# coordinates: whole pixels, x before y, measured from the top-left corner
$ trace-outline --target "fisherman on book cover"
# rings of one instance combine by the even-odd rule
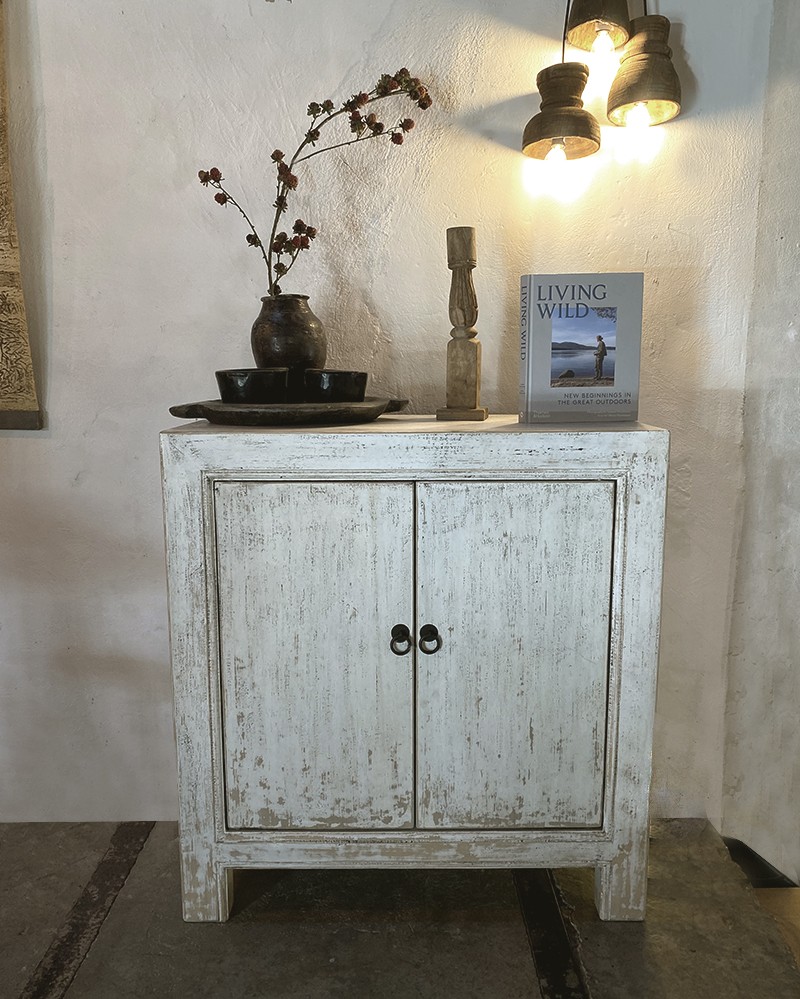
[[[595,380],[600,381],[603,376],[603,362],[608,352],[602,335],[596,335],[597,346],[594,352],[595,364]]]
[[[594,305],[590,306],[580,302],[563,306],[561,312],[555,307],[550,321],[551,357],[550,387],[560,389],[598,388],[605,391],[615,386],[617,325],[618,310],[616,306]]]

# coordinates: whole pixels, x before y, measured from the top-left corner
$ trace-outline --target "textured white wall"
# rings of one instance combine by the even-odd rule
[[[429,412],[443,401],[449,274],[445,266],[444,229],[453,223],[477,226],[485,402],[493,411],[515,411],[518,275],[530,271],[645,270],[646,282],[641,415],[674,431],[654,793],[657,814],[721,816],[725,668],[742,462],[742,408],[746,338],[751,299],[771,0],[745,2],[674,0],[668,5],[686,98],[686,114],[658,132],[663,145],[651,163],[618,162],[607,134],[603,153],[573,170],[586,192],[571,204],[527,193],[517,147],[525,121],[535,112],[535,73],[559,57],[562,0],[393,0],[315,0],[170,3],[32,0],[7,6],[12,155],[28,311],[48,425],[46,433],[0,435],[3,585],[0,595],[0,761],[4,774],[0,811],[4,819],[171,818],[175,809],[156,433],[171,422],[168,405],[212,396],[214,368],[250,363],[248,334],[265,278],[232,209],[220,209],[197,183],[196,170],[217,164],[254,214],[264,218],[273,195],[267,154],[296,143],[310,98],[340,99],[404,63],[428,82],[437,101],[402,148],[367,148],[312,160],[296,199],[297,213],[320,228],[317,244],[284,287],[306,293],[329,330],[331,366],[366,367],[376,388],[412,399],[415,412]]]
[[[758,229],[755,288],[746,377],[744,456],[746,476],[742,533],[733,603],[726,729],[724,830],[745,842],[796,881],[800,881],[800,724],[800,642],[798,528],[800,521],[800,440],[797,425],[800,402],[800,220],[796,210],[800,123],[796,114],[800,75],[795,42],[800,35],[800,10],[793,0],[777,0],[773,26]]]

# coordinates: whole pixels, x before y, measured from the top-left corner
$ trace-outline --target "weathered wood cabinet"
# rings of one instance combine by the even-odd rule
[[[651,738],[657,654],[668,434],[636,425],[584,429],[520,426],[510,417],[494,417],[484,424],[440,424],[418,416],[343,429],[252,430],[194,425],[162,433],[172,652],[176,705],[184,914],[187,920],[225,920],[232,900],[232,870],[245,867],[594,866],[600,915],[607,919],[641,919],[645,906]]]

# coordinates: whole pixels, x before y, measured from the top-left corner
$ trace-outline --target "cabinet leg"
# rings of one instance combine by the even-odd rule
[[[645,835],[633,841],[629,847],[623,849],[619,856],[610,862],[595,866],[595,902],[601,920],[614,921],[642,921],[645,915],[647,888],[648,837]]]
[[[233,870],[210,864],[203,870],[193,857],[184,857],[182,864],[182,892],[183,920],[189,922],[223,922],[228,919],[233,901]]]

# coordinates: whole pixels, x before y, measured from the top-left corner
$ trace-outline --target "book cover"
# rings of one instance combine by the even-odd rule
[[[632,421],[638,419],[638,404],[642,317],[643,273],[607,273],[600,274],[523,275],[521,281],[520,422]]]

